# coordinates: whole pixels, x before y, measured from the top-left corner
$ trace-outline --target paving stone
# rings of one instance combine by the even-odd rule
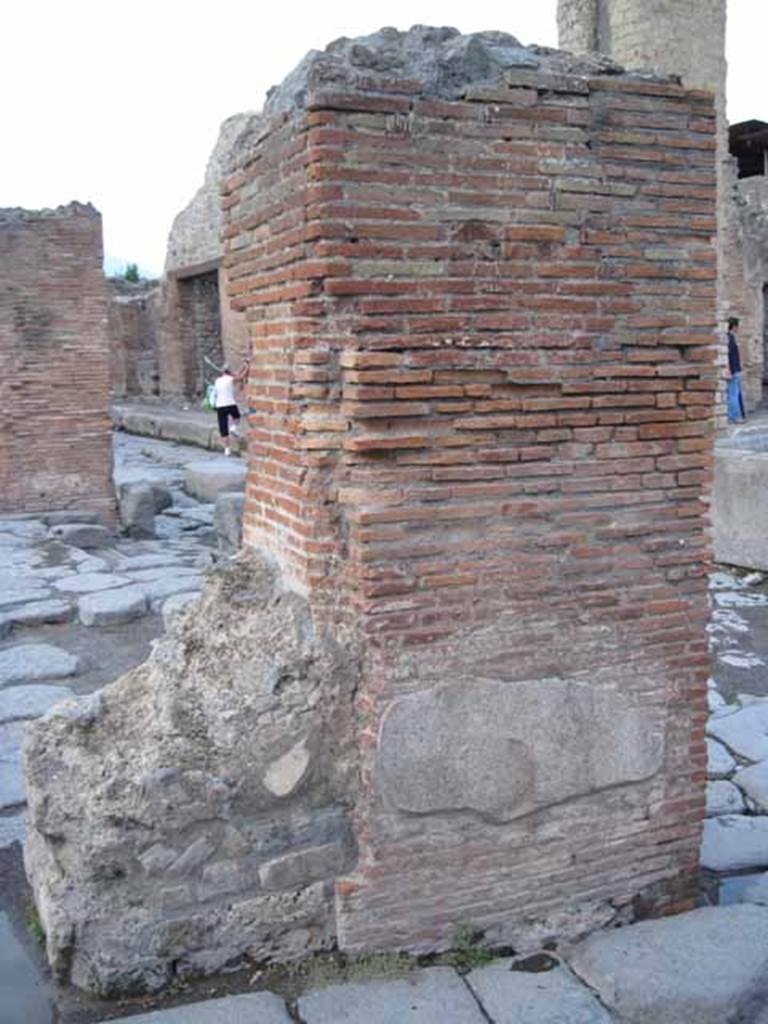
[[[749,902],[768,906],[768,873],[763,873],[758,876],[749,876],[751,880],[744,890],[742,898],[743,902]]]
[[[173,595],[164,600],[162,604],[162,614],[165,627],[167,631],[171,624],[178,614],[190,605],[196,602],[200,596],[200,591],[188,591]]]
[[[0,607],[5,608],[49,598],[51,594],[50,587],[38,580],[17,576],[13,578],[3,575],[0,579]]]
[[[113,534],[103,526],[91,523],[67,523],[51,527],[48,535],[66,544],[86,550],[105,547],[113,542]]]
[[[759,702],[751,705],[733,714],[708,720],[707,732],[727,745],[730,750],[754,762],[758,762],[768,758],[768,703]]]
[[[768,759],[757,764],[741,770],[734,775],[733,781],[761,810],[768,811]]]
[[[43,522],[49,527],[75,523],[76,524],[97,524],[100,522],[98,513],[84,510],[65,510],[60,511],[45,513],[42,517]]]
[[[399,980],[362,982],[335,986],[312,992],[298,1000],[298,1013],[305,1024],[404,1024],[409,1020],[417,1024],[487,1024],[487,1020],[461,979],[449,968],[431,968],[414,972]]]
[[[39,517],[25,519],[5,520],[0,521],[0,532],[7,533],[19,538],[36,539],[44,537],[46,533],[45,526]]]
[[[20,719],[25,719],[37,717],[43,714],[58,701],[74,696],[73,692],[69,687],[40,684],[32,685],[10,686],[0,690],[0,723]]]
[[[289,1015],[282,999],[269,992],[260,992],[231,996],[213,1000],[155,1011],[126,1018],[110,1019],[109,1024],[292,1024],[292,1019]]]
[[[51,644],[39,643],[37,644],[20,644],[0,651],[0,686],[18,682],[28,682],[72,676],[77,672],[79,664],[77,657]]]
[[[753,868],[768,867],[768,817],[739,815],[726,815],[715,818],[707,818],[704,823],[701,851],[701,865],[707,869],[724,872]]]
[[[185,468],[184,485],[187,493],[203,502],[213,502],[221,492],[235,490],[243,490],[245,483],[246,465],[244,460],[221,457],[193,463]]]
[[[132,583],[131,579],[127,576],[100,572],[84,572],[69,576],[54,582],[55,588],[66,593],[89,593],[118,587]]]
[[[167,598],[176,594],[188,592],[192,589],[199,589],[201,582],[201,575],[170,576],[141,583],[141,585],[153,611],[161,611],[164,602]]]
[[[726,748],[719,742],[708,737],[706,741],[708,761],[708,774],[710,778],[722,777],[730,775],[736,768],[737,764],[735,760]]]
[[[725,907],[704,908],[688,913],[594,934],[573,948],[568,957],[571,967],[594,990],[604,1005],[617,1013],[624,1024],[727,1024],[749,1019],[768,993],[768,908],[745,904]]]
[[[745,894],[756,882],[764,877],[764,873],[749,873],[724,877],[719,880],[717,904],[721,906],[747,902],[758,903],[765,903],[763,899],[745,899]]]
[[[24,722],[12,722],[0,725],[0,810],[4,810],[24,803],[26,798],[24,788],[21,761],[21,747]]]
[[[727,814],[739,814],[745,812],[745,805],[743,797],[738,787],[731,782],[723,780],[718,780],[707,783],[707,794],[706,815],[712,817]]]
[[[5,1024],[44,1024],[54,1019],[53,1007],[40,980],[40,974],[26,951],[17,939],[6,914],[2,912],[0,916],[0,991],[2,998],[0,1005],[0,1020]]]
[[[9,847],[15,843],[23,844],[26,834],[26,811],[16,811],[16,812],[0,816],[0,850]]]
[[[147,613],[147,598],[143,590],[137,586],[128,586],[119,589],[96,592],[82,596],[78,603],[78,614],[80,622],[86,626],[114,625],[132,621]]]
[[[138,554],[134,556],[126,557],[120,566],[121,571],[127,573],[140,570],[156,568],[167,568],[179,566],[179,556],[171,551],[163,554]]]
[[[612,1018],[591,992],[556,959],[546,954],[523,958],[506,959],[469,973],[465,979],[494,1024],[611,1024]],[[511,969],[516,964],[519,968],[530,964],[531,970]],[[552,969],[539,969],[551,963]]]
[[[8,624],[9,628],[15,625],[30,625],[53,624],[70,621],[73,616],[73,607],[67,600],[52,598],[44,601],[35,601],[17,606],[0,613],[0,624],[4,622]]]

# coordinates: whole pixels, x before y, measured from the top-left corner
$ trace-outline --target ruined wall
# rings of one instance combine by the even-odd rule
[[[99,512],[106,521],[114,516],[109,405],[110,372],[107,327],[107,299],[102,267],[101,217],[92,207],[73,203],[55,210],[29,211],[14,209],[0,211],[0,370],[5,398],[2,404],[2,443],[0,447],[0,512],[76,508]]]
[[[108,991],[165,984],[174,971],[213,970],[245,953],[254,959],[287,958],[337,943],[344,950],[445,948],[461,923],[481,929],[487,942],[524,948],[646,911],[663,912],[691,906],[704,806],[707,652],[706,532],[714,388],[714,114],[710,98],[670,83],[595,73],[596,64],[523,49],[509,36],[422,28],[338,43],[307,60],[278,95],[252,152],[225,184],[225,261],[232,300],[248,317],[254,354],[250,384],[253,428],[244,519],[247,553],[144,669],[109,688],[93,711],[79,703],[34,724],[27,752],[30,818],[27,862],[54,964],[81,985]]]
[[[116,398],[157,396],[159,389],[159,374],[157,332],[159,289],[156,281],[132,283],[120,278],[110,278],[107,282],[109,296],[108,327],[110,346],[112,393]]]

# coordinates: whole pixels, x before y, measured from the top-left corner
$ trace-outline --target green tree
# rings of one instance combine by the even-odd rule
[[[124,275],[125,280],[134,283],[138,283],[140,279],[138,267],[137,263],[129,263],[126,267]]]

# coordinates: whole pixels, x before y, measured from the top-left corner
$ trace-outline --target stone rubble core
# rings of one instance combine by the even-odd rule
[[[643,913],[672,912],[692,905],[704,809],[708,601],[705,575],[715,369],[714,114],[711,97],[668,80],[622,75],[614,64],[527,47],[502,34],[418,28],[339,43],[309,58],[268,101],[266,117],[223,189],[225,266],[232,306],[247,318],[252,349],[250,439],[242,538],[253,559],[212,584],[199,612],[178,614],[179,635],[146,666],[105,690],[100,710],[36,722],[26,756],[31,799],[27,866],[57,974],[101,993],[160,987],[175,974],[216,969],[238,958],[287,959],[336,944],[345,951],[445,949],[463,924],[521,952]]]
[[[111,424],[109,412],[110,360],[107,328],[107,297],[102,268],[102,216],[90,205],[74,203],[51,210],[0,209],[0,355],[4,392],[0,430],[0,513],[60,510],[74,507],[98,514],[108,525],[115,521],[115,502],[111,479]]]

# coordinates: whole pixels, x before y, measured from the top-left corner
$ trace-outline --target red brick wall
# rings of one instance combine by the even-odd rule
[[[102,266],[102,240],[101,217],[92,207],[74,204],[51,211],[0,210],[0,360],[5,399],[2,404],[2,443],[0,447],[0,512],[32,511],[73,508],[97,511],[108,521],[114,516],[110,412],[109,407],[110,372],[107,327],[107,301]]]
[[[654,911],[685,905],[692,892],[704,803],[708,518],[713,393],[716,387],[714,116],[710,98],[675,86],[613,77],[578,81],[525,74],[506,90],[474,90],[466,102],[424,100],[399,82],[397,94],[315,94],[298,119],[273,123],[253,156],[224,186],[226,264],[233,304],[248,314],[254,353],[249,399],[255,410],[245,516],[245,542],[272,550],[295,585],[317,596],[338,596],[365,641],[367,667],[358,696],[361,791],[355,812],[360,860],[355,874],[337,883],[338,932],[343,948],[436,948],[467,920],[501,937],[504,924],[606,900],[619,907],[652,890]],[[596,785],[562,800],[533,797],[499,819],[466,804],[414,807],[385,778],[398,751],[386,751],[386,716],[412,697],[433,708],[437,693],[493,692],[545,703],[563,679],[646,716],[660,736],[658,769],[625,785]],[[534,761],[533,776],[567,779],[594,740],[585,721],[582,744],[568,739],[554,763]],[[425,779],[447,755],[433,746],[422,754]],[[551,729],[579,716],[567,700]]]

